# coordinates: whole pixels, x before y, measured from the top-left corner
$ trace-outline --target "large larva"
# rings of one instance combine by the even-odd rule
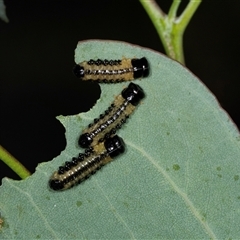
[[[133,112],[140,101],[145,95],[142,88],[138,84],[130,83],[128,87],[123,90],[115,99],[108,109],[102,114],[100,116],[98,119],[94,119],[94,122],[88,125],[88,128],[85,129],[80,137],[78,142],[80,147],[86,148],[90,146],[93,146],[115,134],[117,130],[121,128],[122,124],[124,124],[131,113]]]
[[[147,59],[144,57],[140,59],[135,58],[131,59],[113,60],[100,60],[102,59],[85,61],[78,64],[74,67],[73,71],[76,76],[84,81],[90,80],[99,82],[108,83],[114,83],[131,80],[143,77],[147,77],[149,74],[149,65]]]
[[[64,165],[59,167],[58,171],[54,172],[52,176],[49,181],[49,185],[51,189],[56,190],[63,190],[68,189],[75,185],[80,183],[96,172],[96,171],[109,162],[115,157],[124,152],[125,148],[125,145],[122,139],[116,135],[108,139],[104,142],[100,143],[92,148],[87,149],[84,153],[80,153],[78,157],[74,157],[71,161],[67,161]]]

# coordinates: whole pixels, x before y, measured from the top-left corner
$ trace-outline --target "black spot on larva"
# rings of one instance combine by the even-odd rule
[[[93,151],[93,147],[90,147],[86,149],[85,152],[86,153],[92,153]]]
[[[143,77],[147,77],[149,74],[149,64],[146,58],[144,57],[139,59],[135,58],[131,59],[113,60],[103,60],[99,59],[95,60],[91,59],[92,60],[82,62],[76,65],[73,70],[74,74],[79,78],[84,81],[95,81],[105,83],[116,83],[124,81],[128,81],[136,79]]]
[[[96,123],[100,120],[97,118],[95,120],[94,118],[94,123]]]
[[[134,73],[134,79],[136,79],[142,77],[147,77],[149,74],[149,65],[147,59],[144,57],[140,59],[132,59],[131,61]]]
[[[64,166],[60,166],[58,172],[58,174],[63,174],[65,171],[65,167]]]
[[[114,127],[110,132],[111,135],[114,135],[116,133],[116,129]]]
[[[139,85],[132,83],[130,83],[127,89],[126,87],[122,92],[122,96],[132,104],[135,106],[139,104],[140,100],[142,100],[143,99],[145,95],[143,90]]]
[[[71,169],[72,163],[68,161],[66,161],[64,167],[65,167],[65,171],[67,171]]]
[[[85,154],[79,154],[78,158],[73,157],[71,162],[66,161],[64,165],[59,167],[58,171],[53,174],[49,181],[49,185],[51,189],[56,190],[62,190],[71,188],[72,186],[82,182],[83,181],[93,174],[99,169],[113,158],[123,153],[125,149],[125,145],[122,139],[116,135],[108,139],[105,142],[95,146],[85,151]],[[76,161],[79,157],[83,160],[77,162],[79,163],[76,166]],[[60,169],[65,170],[59,174]],[[86,156],[86,152],[90,154]],[[106,162],[106,157],[108,158]]]
[[[111,138],[106,140],[104,144],[107,151],[110,157],[112,158],[124,152],[125,149],[125,145],[122,139],[123,138],[121,138],[116,135],[117,136],[115,136]]]
[[[122,124],[126,123],[126,119],[122,119],[120,122],[120,128]]]
[[[98,66],[103,64],[103,61],[99,59],[96,61],[96,65],[98,65]]]
[[[99,118],[102,119],[105,115],[106,114],[100,114]]]
[[[85,156],[87,157],[91,155],[91,153],[89,152],[85,152]]]
[[[109,63],[109,62],[106,58],[103,62],[103,63],[106,67]]]
[[[99,157],[98,155],[95,159],[95,161],[99,163],[101,159],[100,155]]]
[[[79,146],[83,147],[84,148],[88,147],[92,142],[92,137],[88,134],[90,133],[84,133],[86,134],[82,134],[80,137],[78,142]]]
[[[104,138],[107,139],[111,136],[111,133],[106,133],[108,134],[105,134]]]
[[[95,61],[92,59],[88,61],[87,64],[91,65],[95,64]]]
[[[78,161],[83,161],[83,160],[85,156],[83,153],[80,153],[78,156]]]
[[[64,183],[61,181],[57,179],[53,179],[49,181],[49,185],[51,189],[56,190],[62,190],[64,187]]]
[[[84,76],[84,68],[79,65],[76,65],[73,70],[74,74],[79,78],[83,78]]]
[[[78,163],[78,158],[74,157],[73,156],[71,163],[72,161],[72,166],[76,166]]]

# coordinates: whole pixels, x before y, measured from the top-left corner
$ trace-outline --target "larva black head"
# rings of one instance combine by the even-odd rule
[[[88,133],[84,133],[86,134],[82,134],[79,138],[78,143],[80,147],[85,148],[89,147],[93,140]]]
[[[149,65],[147,59],[144,57],[140,59],[132,59],[131,62],[133,69],[133,73],[134,79],[136,79],[142,77],[147,77],[149,74]]]
[[[120,136],[115,135],[114,137],[107,139],[104,143],[104,145],[110,157],[112,158],[116,156],[117,156],[125,151],[125,144],[122,139],[122,138],[118,137]]]
[[[77,76],[75,77],[82,78],[84,77],[84,68],[81,66],[77,64],[77,66],[76,64],[74,68],[73,69],[73,73]]]
[[[130,102],[131,104],[135,106],[139,104],[140,100],[143,99],[145,95],[143,90],[139,85],[132,83],[130,83],[128,87],[123,90],[121,94],[123,98],[124,98]]]
[[[61,181],[57,179],[50,179],[49,184],[50,188],[54,190],[62,190],[64,187],[64,183]]]

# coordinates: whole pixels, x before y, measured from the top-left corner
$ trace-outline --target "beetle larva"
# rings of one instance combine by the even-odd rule
[[[110,106],[98,119],[94,119],[93,123],[89,124],[88,128],[85,129],[80,137],[78,142],[80,147],[86,148],[90,146],[93,146],[115,134],[117,130],[121,128],[121,127],[126,121],[130,114],[132,114],[136,107],[139,103],[141,99],[143,99],[145,95],[142,88],[138,84],[130,83],[128,87],[122,90],[121,94],[118,95]]]
[[[135,58],[131,59],[127,59],[123,58],[122,60],[102,60],[100,59],[96,60],[92,60],[82,62],[76,65],[73,70],[74,74],[79,78],[84,81],[88,81],[89,80],[106,83],[115,83],[124,81],[128,81],[139,78],[143,77],[147,77],[149,74],[149,65],[147,59],[144,57],[140,59]]]
[[[49,181],[49,185],[51,189],[56,190],[63,190],[68,189],[75,185],[80,183],[96,172],[96,171],[109,162],[115,157],[123,153],[125,149],[125,145],[122,139],[116,135],[108,139],[104,142],[98,144],[91,148],[86,149],[85,153],[80,153],[78,157],[74,157],[71,161],[67,161],[64,165],[59,167],[58,171],[54,172],[52,176]]]

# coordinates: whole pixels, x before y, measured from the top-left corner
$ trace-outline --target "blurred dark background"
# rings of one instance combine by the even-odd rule
[[[64,149],[66,144],[63,127],[54,117],[58,115],[68,115],[86,111],[96,102],[100,95],[100,89],[98,85],[87,83],[81,83],[72,73],[72,68],[74,64],[74,50],[78,41],[86,39],[110,39],[124,41],[165,52],[154,28],[141,4],[136,0],[39,0],[31,1],[5,0],[9,21],[8,25],[0,20],[0,144],[33,172],[38,162],[48,161],[57,156]],[[238,104],[240,100],[240,71],[239,60],[240,52],[239,48],[240,36],[238,32],[240,1],[236,0],[226,1],[213,0],[202,2],[186,30],[184,38],[184,43],[186,66],[197,76],[201,79],[217,98],[222,106],[229,114],[235,123],[240,127],[240,117]],[[20,178],[0,161],[0,178],[6,176],[16,179]],[[163,10],[167,12],[172,1],[157,0]],[[181,2],[180,12],[186,5],[188,0]]]

